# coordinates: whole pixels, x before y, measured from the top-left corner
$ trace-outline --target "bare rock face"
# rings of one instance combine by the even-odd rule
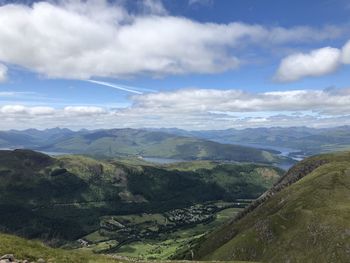
[[[29,261],[25,259],[16,259],[14,255],[12,254],[6,254],[0,257],[0,263],[32,263],[46,263],[46,261],[44,259],[40,258],[36,261]]]
[[[12,261],[10,260],[14,260],[14,255],[12,254],[5,254],[7,255],[3,255],[0,259],[3,260],[7,260],[5,259]]]
[[[13,254],[7,254],[0,257],[0,263],[15,262],[15,259]]]

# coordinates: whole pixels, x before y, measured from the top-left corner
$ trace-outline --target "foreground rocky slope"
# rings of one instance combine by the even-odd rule
[[[269,191],[233,220],[205,237],[186,253],[188,258],[211,260],[247,260],[269,262],[349,262],[350,258],[350,152],[343,152],[334,154],[322,155],[310,158],[300,163],[294,167]]]

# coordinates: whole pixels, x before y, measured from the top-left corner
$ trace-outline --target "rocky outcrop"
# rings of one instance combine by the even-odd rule
[[[18,259],[12,254],[7,254],[0,257],[0,263],[46,263],[46,261],[44,259],[40,258],[38,260],[34,261],[30,261],[26,259]]]
[[[322,159],[314,160],[306,159],[293,167],[269,190],[265,192],[262,196],[253,202],[245,209],[241,212],[233,219],[231,223],[237,222],[238,221],[254,210],[266,201],[279,192],[288,186],[298,181],[319,167],[329,162],[327,159]]]

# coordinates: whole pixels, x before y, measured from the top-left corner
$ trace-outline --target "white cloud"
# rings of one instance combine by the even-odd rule
[[[36,106],[14,105],[5,105],[0,107],[0,113],[10,116],[18,116],[16,117],[25,116],[51,116],[53,117],[61,115],[62,116],[89,116],[100,115],[106,113],[105,109],[99,107],[91,106],[68,106],[62,109],[56,109],[51,107],[43,106]]]
[[[42,107],[33,107],[29,109],[29,113],[33,115],[50,115],[54,114],[54,108],[50,107],[46,107],[40,106]]]
[[[303,53],[296,53],[288,56],[282,60],[277,71],[275,76],[275,80],[285,82],[295,81],[306,77],[310,77],[321,76],[329,74],[337,70],[340,65],[345,64],[350,64],[350,40],[340,49],[330,47],[326,47],[314,50],[307,54]]]
[[[19,105],[6,105],[0,108],[0,112],[6,114],[24,114],[28,112],[25,106]]]
[[[7,72],[8,70],[6,66],[0,63],[0,83],[5,82],[7,79]]]
[[[103,108],[91,106],[68,106],[64,108],[64,112],[69,115],[81,115],[85,116],[98,115],[105,113],[105,111]]]
[[[54,108],[50,107],[28,107],[21,105],[6,105],[1,107],[0,108],[0,113],[11,116],[26,115],[40,116],[43,115],[53,115],[55,112]]]
[[[320,76],[334,72],[340,64],[341,52],[339,49],[328,47],[315,50],[307,54],[301,53],[293,54],[283,59],[281,62],[275,77],[276,80],[284,82],[295,81],[301,79],[305,77],[309,77]]]
[[[134,106],[128,110],[142,112],[143,114],[152,113],[172,114],[194,114],[212,112],[218,111],[223,112],[233,112],[237,113],[246,112],[273,111],[277,112],[284,111],[314,111],[329,114],[350,114],[350,89],[304,90],[282,91],[259,93],[249,93],[238,90],[230,90],[186,89],[173,92],[164,92],[153,94],[149,94],[134,96]]]
[[[160,0],[142,0],[141,3],[141,8],[143,12],[147,14],[160,15],[166,15],[167,13],[167,11],[163,5],[162,1]]]
[[[345,64],[350,64],[350,41],[348,41],[344,46],[342,50],[342,62]]]
[[[8,105],[0,106],[0,129],[23,128],[37,127],[38,128],[55,127],[59,126],[77,129],[84,128],[96,129],[101,128],[121,128],[130,127],[134,128],[153,127],[175,127],[189,129],[216,129],[270,126],[332,126],[342,124],[350,124],[350,89],[302,90],[265,92],[261,93],[249,93],[237,90],[221,90],[188,89],[164,93],[136,95],[131,98],[135,102],[130,106],[123,108],[107,108],[92,106],[69,106],[58,108],[16,105]]]
[[[241,23],[218,24],[212,23],[201,23],[182,17],[176,17],[165,14],[160,1],[144,1],[143,6],[149,9],[149,14],[130,14],[123,7],[111,4],[106,1],[69,1],[47,2],[37,2],[30,6],[11,4],[0,6],[0,61],[23,67],[52,78],[65,78],[88,79],[94,76],[105,77],[120,77],[138,74],[151,74],[155,76],[167,74],[202,73],[214,73],[237,68],[240,62],[236,49],[252,45],[263,45],[267,46],[303,42],[324,40],[337,37],[341,35],[342,30],[334,27],[326,27],[318,29],[307,27],[284,28],[278,27],[266,27]]]

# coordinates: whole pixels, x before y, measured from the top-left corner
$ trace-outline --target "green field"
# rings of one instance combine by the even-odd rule
[[[118,236],[116,232],[96,231],[82,238],[90,243],[82,249],[99,253],[106,252],[120,256],[124,256],[130,258],[150,260],[161,260],[170,259],[181,250],[186,250],[191,242],[199,238],[210,231],[211,231],[236,215],[242,208],[227,208],[214,213],[213,219],[207,222],[195,224],[190,224],[183,226],[179,226],[171,222],[167,222],[167,218],[166,214],[143,214],[106,217],[102,218],[101,221],[111,220],[112,219],[134,229],[134,232],[139,231],[142,237],[142,231],[150,231],[154,234],[150,237],[145,236],[140,238],[134,238],[137,240],[127,242],[122,246],[123,236]],[[219,202],[215,205],[230,207],[232,203]],[[119,242],[115,240],[113,239],[119,239]]]

